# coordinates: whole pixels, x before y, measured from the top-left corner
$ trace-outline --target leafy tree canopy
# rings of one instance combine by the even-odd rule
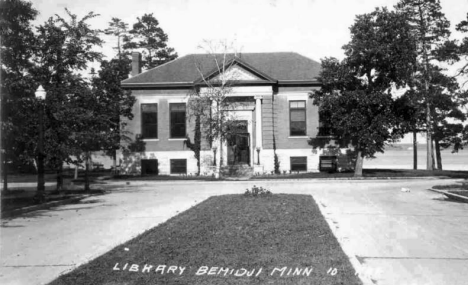
[[[143,54],[143,66],[148,69],[150,69],[177,58],[177,54],[173,48],[167,46],[168,36],[159,25],[158,21],[152,14],[145,14],[141,17],[137,17],[137,23],[135,23],[130,31],[131,37],[124,37],[124,49],[131,50],[141,50]]]
[[[411,29],[402,15],[383,8],[368,14],[357,16],[356,21],[350,29],[351,33],[351,41],[343,47],[347,57],[341,62],[334,58],[326,58],[322,60],[322,70],[320,78],[322,85],[321,90],[313,93],[314,104],[320,105],[320,115],[322,125],[332,127],[334,131],[334,138],[345,144],[352,143],[357,151],[357,159],[355,171],[355,175],[362,176],[362,165],[364,157],[371,157],[377,152],[383,152],[386,141],[393,139],[395,135],[391,130],[399,123],[394,113],[394,102],[390,93],[392,85],[402,86],[409,82],[410,76],[415,68],[416,47],[412,38]],[[312,139],[308,142],[314,146],[320,146],[330,142],[331,137]]]

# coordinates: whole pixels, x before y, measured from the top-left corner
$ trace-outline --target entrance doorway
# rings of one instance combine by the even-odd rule
[[[232,132],[227,141],[227,149],[228,163],[229,165],[244,164],[250,165],[250,135],[248,132],[248,121],[244,120],[240,121],[235,121],[234,128],[235,128]]]

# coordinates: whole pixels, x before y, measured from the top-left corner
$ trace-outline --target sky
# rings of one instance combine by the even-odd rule
[[[96,28],[105,29],[112,17],[117,17],[131,25],[136,22],[136,18],[146,13],[153,13],[162,28],[169,36],[168,44],[175,49],[180,56],[192,53],[204,52],[199,47],[204,40],[213,41],[225,40],[234,43],[237,51],[244,52],[270,52],[293,51],[318,61],[322,58],[331,56],[343,59],[344,54],[341,47],[350,40],[349,28],[354,22],[356,15],[372,12],[377,7],[393,7],[399,0],[200,0],[134,0],[130,1],[112,0],[32,0],[33,5],[40,13],[34,24],[41,24],[53,15],[58,14],[65,17],[64,7],[81,18],[91,11],[101,15],[89,22]],[[465,19],[468,12],[468,0],[441,0],[443,11],[452,24],[453,31],[456,24]],[[111,47],[116,45],[116,40],[108,36],[104,36],[106,43],[102,51],[111,58],[114,52]],[[461,38],[460,34],[453,33],[454,38]]]
[[[399,0],[133,0],[129,1],[113,0],[32,0],[33,5],[40,13],[34,24],[41,24],[56,13],[65,17],[65,7],[81,18],[91,11],[100,15],[89,22],[94,28],[105,29],[112,17],[120,18],[131,26],[136,22],[136,18],[146,13],[153,13],[162,28],[169,36],[168,45],[176,50],[179,56],[204,52],[199,47],[206,41],[224,41],[233,42],[237,51],[245,53],[250,52],[271,52],[294,51],[317,61],[325,57],[334,57],[342,59],[344,55],[342,48],[350,39],[349,27],[353,24],[357,15],[373,12],[376,7],[387,7],[391,10]],[[453,38],[459,39],[463,36],[455,31],[454,26],[468,17],[468,0],[441,0],[442,9],[451,24]],[[112,47],[116,46],[116,38],[103,35],[105,42],[102,51],[106,56],[113,57],[115,53]],[[457,66],[449,66],[447,73],[452,75],[456,74]],[[91,67],[99,68],[97,64]]]

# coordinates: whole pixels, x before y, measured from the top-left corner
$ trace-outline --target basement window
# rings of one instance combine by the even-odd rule
[[[141,174],[144,175],[158,175],[159,171],[158,170],[158,160],[156,159],[142,159],[141,162]]]
[[[291,171],[307,171],[307,157],[290,157],[291,169]]]
[[[187,160],[185,159],[171,159],[170,162],[170,173],[173,174],[187,174]]]

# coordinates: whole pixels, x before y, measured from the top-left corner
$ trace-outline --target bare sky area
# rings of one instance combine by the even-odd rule
[[[169,36],[169,44],[182,56],[187,54],[204,52],[197,47],[205,40],[223,40],[234,41],[239,52],[263,52],[294,51],[318,61],[325,57],[343,58],[344,54],[341,47],[350,40],[349,28],[354,22],[356,15],[372,12],[375,8],[384,6],[390,9],[400,0],[201,0],[134,0],[130,1],[112,0],[33,0],[33,6],[41,12],[34,24],[40,24],[56,13],[65,17],[64,7],[81,17],[92,11],[101,15],[89,22],[96,28],[105,29],[112,17],[117,17],[132,25],[136,22],[136,18],[146,13],[153,13],[162,28]],[[452,24],[453,38],[461,38],[460,34],[455,32],[454,26],[466,18],[468,11],[468,0],[441,0],[443,11]],[[115,56],[112,47],[116,46],[116,40],[108,36],[102,36],[106,41],[102,51],[109,57]],[[448,66],[448,73],[452,75],[456,73],[456,66]]]
[[[41,23],[54,14],[65,15],[64,7],[81,17],[91,11],[101,15],[91,21],[94,27],[104,29],[112,17],[117,17],[132,25],[138,16],[148,13],[154,13],[164,31],[169,35],[169,46],[173,46],[180,56],[201,51],[197,48],[203,40],[216,40],[220,39],[235,40],[237,48],[244,52],[294,51],[316,60],[329,56],[343,58],[342,46],[349,41],[349,28],[353,23],[356,15],[372,12],[375,8],[384,6],[392,8],[399,0],[247,0],[135,0],[131,1],[109,0],[82,0],[78,1],[62,0],[33,0],[33,4],[40,13],[36,23]],[[468,10],[468,0],[441,0],[443,11],[454,26],[466,17]],[[115,40],[106,36],[105,55],[113,56],[111,46],[115,46]],[[460,37],[454,33],[453,37]]]

